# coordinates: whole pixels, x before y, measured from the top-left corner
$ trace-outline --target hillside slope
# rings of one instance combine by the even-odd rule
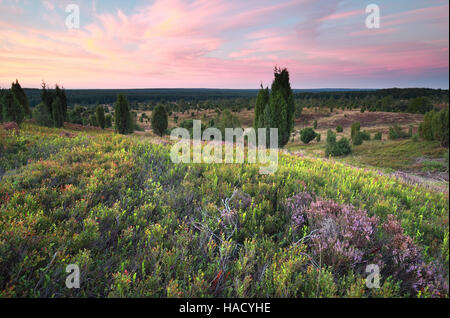
[[[169,146],[156,144],[141,136],[120,136],[107,131],[94,130],[80,131],[43,128],[24,123],[18,136],[0,131],[0,164],[5,171],[0,183],[0,297],[108,297],[375,297],[448,296],[448,225],[449,205],[448,194],[404,183],[398,179],[331,161],[280,154],[278,171],[272,175],[259,175],[258,166],[247,164],[239,165],[175,164],[170,161]],[[81,271],[81,289],[68,289],[65,285],[67,264],[77,264]],[[380,288],[367,289],[365,281],[367,264],[379,265],[381,277]]]

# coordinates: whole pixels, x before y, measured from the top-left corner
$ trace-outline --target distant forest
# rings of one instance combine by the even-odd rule
[[[131,103],[173,101],[183,100],[192,102],[199,101],[221,99],[252,98],[256,98],[259,89],[72,89],[74,90],[66,89],[66,93],[68,101],[68,105],[72,106],[77,104],[82,105],[111,104],[115,102],[118,94],[124,94]],[[32,89],[24,88],[25,92],[28,98],[31,107],[35,106],[41,102],[41,89]],[[312,93],[350,91],[361,91],[356,89],[293,89],[294,93],[302,94],[307,92]]]

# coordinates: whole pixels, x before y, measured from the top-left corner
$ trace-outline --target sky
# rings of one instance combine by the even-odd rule
[[[0,87],[7,88],[16,79],[25,87],[40,87],[43,80],[50,85],[59,84],[68,89],[85,88],[219,88],[256,89],[261,85],[270,86],[275,66],[289,68],[292,88],[367,88],[414,87],[449,88],[449,1],[435,0],[286,0],[155,0],[151,1],[131,0],[0,0]],[[380,9],[380,28],[366,28],[366,7],[375,3]],[[66,23],[72,12],[65,12],[69,3],[79,6],[80,28],[68,28]]]

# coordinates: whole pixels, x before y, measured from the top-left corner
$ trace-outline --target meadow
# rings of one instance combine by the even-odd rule
[[[170,159],[170,144],[165,138],[158,142],[147,133],[120,136],[109,130],[40,127],[30,122],[24,122],[18,134],[0,130],[0,297],[448,297],[449,235],[449,192],[406,182],[402,178],[384,174],[377,170],[352,166],[348,162],[311,156],[299,156],[280,151],[278,171],[271,175],[261,175],[256,164],[173,164]],[[68,264],[78,264],[81,272],[81,289],[68,289],[65,285]],[[380,288],[366,288],[366,269],[369,264],[379,265],[381,275]]]

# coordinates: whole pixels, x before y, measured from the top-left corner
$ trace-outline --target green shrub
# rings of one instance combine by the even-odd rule
[[[343,132],[343,127],[339,125],[336,127],[336,131],[340,133]]]
[[[382,140],[382,132],[376,132],[374,135],[374,140]]]
[[[317,134],[316,139],[317,142],[320,142],[321,140],[321,134]]]
[[[362,139],[366,141],[370,140],[371,138],[370,133],[366,131],[362,131],[358,133],[360,134]]]
[[[303,143],[307,144],[311,141],[317,137],[317,133],[311,128],[306,128],[300,131],[300,138]]]
[[[53,125],[53,121],[51,116],[49,113],[47,108],[45,104],[41,103],[40,103],[33,109],[32,114],[32,116],[36,121],[38,125],[48,127],[52,127]]]
[[[400,139],[404,139],[412,137],[406,132],[402,130],[402,129],[399,125],[395,124],[394,126],[389,127],[389,139],[393,140]]]
[[[447,107],[438,112],[434,111],[429,112],[425,114],[424,121],[420,124],[419,129],[419,135],[426,140],[434,140],[439,141],[440,145],[444,147],[449,147],[449,107]]]
[[[360,123],[358,122],[356,122],[352,124],[351,129],[351,139],[353,139],[357,134],[360,130]]]
[[[314,120],[313,127],[315,129],[317,129],[318,125],[318,124],[317,120]]]
[[[347,138],[343,137],[337,142],[338,149],[341,156],[344,156],[350,154],[352,151],[349,140]]]
[[[362,132],[357,132],[355,136],[352,138],[352,142],[354,146],[357,146],[362,144],[364,139],[363,140],[363,136]]]
[[[344,156],[349,154],[352,152],[349,140],[347,138],[343,137],[338,141],[336,141],[336,135],[330,128],[327,133],[327,141],[325,150],[325,154],[327,157],[330,156]]]

